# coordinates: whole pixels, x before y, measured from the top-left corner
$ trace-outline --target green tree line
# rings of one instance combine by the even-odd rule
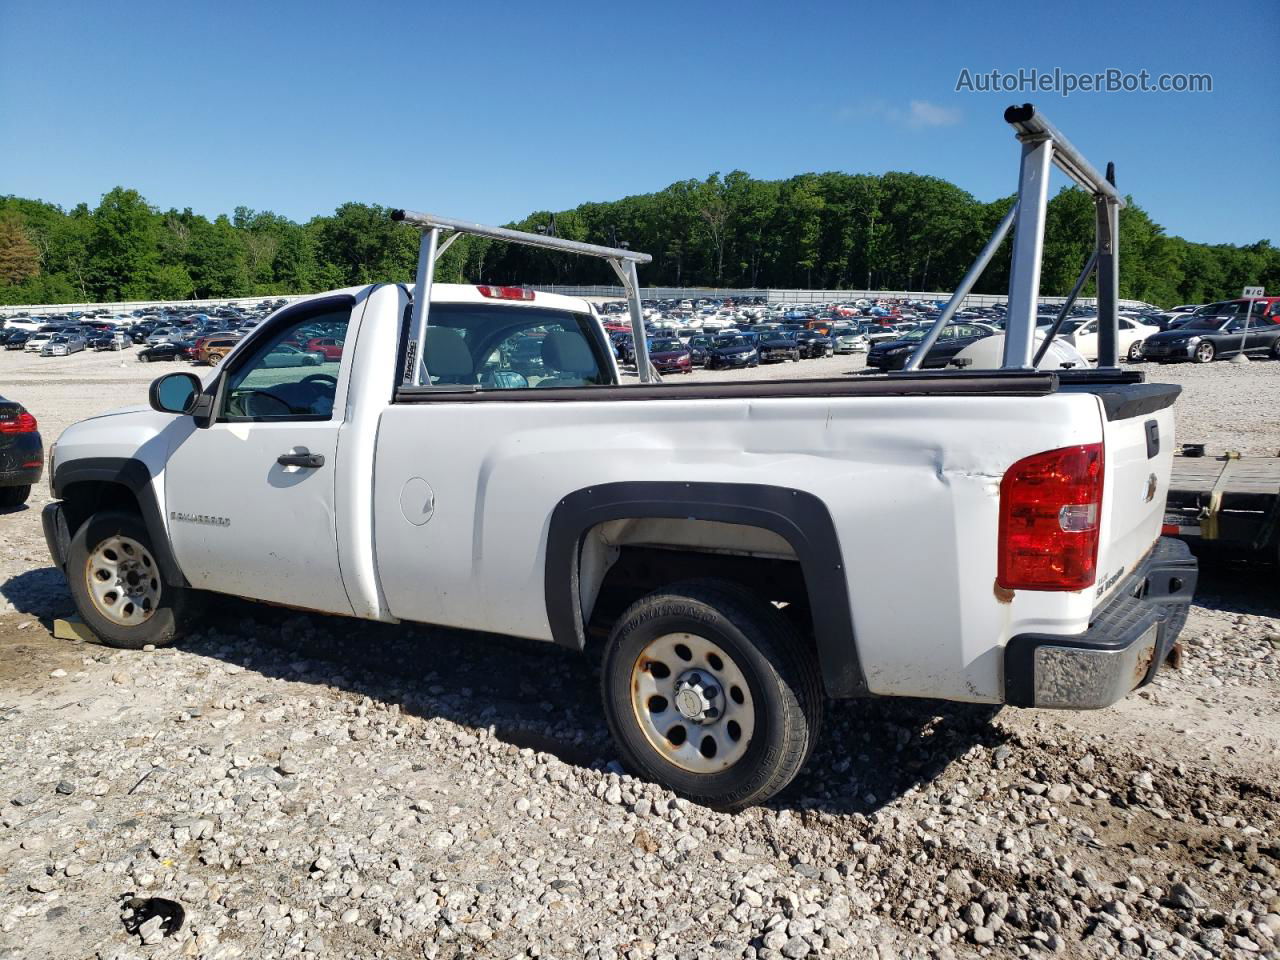
[[[661,191],[559,211],[537,211],[511,227],[552,230],[560,237],[650,252],[655,261],[640,271],[644,285],[850,289],[948,290],[957,283],[1014,198],[985,203],[940,178],[893,172],[882,175],[822,173],[769,182],[736,171],[673,184]],[[352,202],[301,224],[276,214],[242,207],[211,220],[189,209],[161,211],[132,189],[118,187],[105,194],[95,208],[82,203],[70,210],[37,200],[0,196],[0,304],[203,298],[306,293],[364,283],[411,280],[417,255],[417,232],[390,219],[388,208]],[[1244,245],[1195,243],[1170,235],[1132,200],[1121,214],[1121,296],[1166,305],[1231,297],[1246,283],[1280,287],[1280,251],[1266,239]],[[613,273],[600,261],[466,236],[450,247],[437,266],[439,280],[502,283],[616,283]],[[1092,248],[1094,206],[1082,191],[1068,187],[1049,201],[1041,290],[1045,295],[1066,293]],[[978,292],[1001,293],[1008,287],[1008,243],[977,286]]]

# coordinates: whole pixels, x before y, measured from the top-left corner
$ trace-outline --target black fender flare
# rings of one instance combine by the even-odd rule
[[[824,501],[809,492],[771,485],[730,483],[641,481],[610,483],[577,490],[563,498],[554,509],[549,522],[544,580],[546,611],[555,643],[579,651],[586,645],[580,598],[579,563],[582,538],[593,527],[612,520],[635,518],[668,518],[716,521],[763,528],[778,534],[791,545],[801,566],[807,589],[821,671],[828,696],[843,698],[866,695],[867,687],[857,651],[844,565],[834,524]]]
[[[152,473],[145,463],[135,458],[100,457],[77,459],[57,464],[51,483],[52,496],[60,500],[69,486],[82,483],[111,484],[123,487],[130,491],[137,502],[151,541],[152,551],[167,584],[178,587],[189,587],[189,583],[178,564],[172,550],[165,521],[152,487]],[[69,530],[69,535],[74,536],[76,530]]]

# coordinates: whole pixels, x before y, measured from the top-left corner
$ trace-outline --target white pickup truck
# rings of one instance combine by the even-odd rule
[[[1179,390],[1115,370],[958,370],[847,379],[670,384],[624,383],[599,320],[585,301],[513,287],[430,284],[437,237],[432,226],[417,287],[385,283],[310,297],[276,311],[205,377],[172,372],[152,384],[149,405],[91,418],[65,430],[50,457],[54,497],[44,514],[46,539],[84,621],[105,643],[132,648],[169,642],[190,627],[193,594],[208,591],[369,620],[434,624],[531,638],[601,655],[603,707],[628,768],[703,803],[730,809],[761,801],[786,786],[806,761],[818,735],[825,697],[904,696],[1062,708],[1103,708],[1150,679],[1174,647],[1196,579],[1196,567],[1182,543],[1159,538],[1173,451],[1173,404]]]

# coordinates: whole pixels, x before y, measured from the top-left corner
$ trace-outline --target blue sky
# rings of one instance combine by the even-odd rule
[[[1214,3],[1093,3],[1047,4],[734,2],[558,3],[214,2],[37,3],[0,0],[0,191],[68,205],[97,199],[116,184],[138,188],[157,207],[188,206],[211,216],[242,204],[304,220],[351,199],[491,222],[660,188],[675,180],[738,169],[769,179],[813,171],[877,172],[907,170],[947,178],[984,201],[1013,192],[1017,150],[1000,114],[1007,103],[1033,100],[1094,162],[1117,161],[1119,184],[1171,232],[1204,242],[1280,241],[1280,5],[1273,0]],[[1106,70],[1212,74],[1213,93],[967,93],[954,90],[960,73],[1056,68],[1082,73]]]

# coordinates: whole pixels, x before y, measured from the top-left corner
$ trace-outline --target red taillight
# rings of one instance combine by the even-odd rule
[[[12,419],[6,420],[0,420],[0,434],[34,433],[37,429],[37,420],[30,414],[25,412]]]
[[[1001,483],[997,583],[1007,589],[1070,591],[1084,589],[1095,582],[1103,485],[1104,446],[1099,443],[1058,449],[1030,456],[1011,465]]]
[[[532,301],[535,295],[533,291],[524,287],[477,285],[477,289],[483,297],[498,299]]]

